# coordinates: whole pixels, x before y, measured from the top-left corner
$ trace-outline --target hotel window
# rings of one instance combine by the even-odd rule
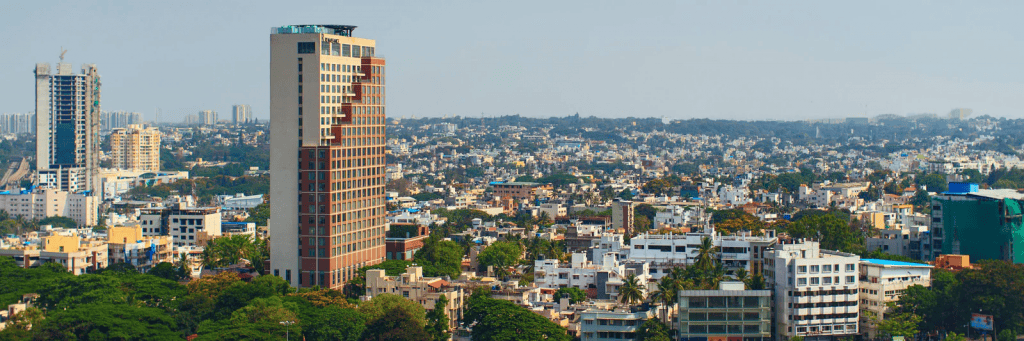
[[[315,53],[315,42],[299,42],[297,45],[297,53],[300,54],[311,54]]]
[[[812,285],[819,285],[820,283],[820,279],[817,277],[812,277],[810,283]]]
[[[806,286],[807,284],[807,279],[805,278],[799,278],[798,281],[798,285],[801,286]]]

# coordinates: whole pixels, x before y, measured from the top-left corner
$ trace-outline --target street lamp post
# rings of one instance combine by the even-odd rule
[[[286,326],[286,341],[288,341],[290,338],[290,334],[289,336],[290,331],[291,330],[287,328],[291,326],[290,325],[294,324],[294,321],[289,320],[287,321],[281,321],[280,324]]]

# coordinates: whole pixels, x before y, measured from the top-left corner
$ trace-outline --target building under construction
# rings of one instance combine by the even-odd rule
[[[1019,264],[1024,262],[1024,224],[1022,224],[1022,207],[1024,207],[1024,195],[1015,190],[1005,189],[992,190],[986,189],[979,189],[977,184],[952,182],[948,191],[932,197],[931,202],[931,227],[933,258],[945,254],[956,254],[969,255],[973,260],[990,259],[1004,260]]]

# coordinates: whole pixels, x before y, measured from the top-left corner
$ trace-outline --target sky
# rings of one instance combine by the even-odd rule
[[[376,52],[387,59],[387,115],[391,117],[522,115],[532,117],[565,116],[699,118],[755,120],[768,119],[785,120],[876,116],[882,114],[947,113],[954,108],[973,108],[975,115],[1024,118],[1024,25],[1019,24],[1024,2],[906,1],[600,1],[249,1],[7,1],[0,10],[0,23],[6,33],[0,43],[0,114],[34,110],[34,65],[39,62],[58,63],[61,48],[68,50],[65,59],[77,69],[84,63],[96,64],[102,77],[102,110],[141,111],[145,120],[154,120],[158,108],[161,122],[180,122],[186,115],[210,109],[229,119],[232,104],[250,104],[257,119],[269,118],[269,38],[271,27],[296,24],[356,24],[355,36],[377,40]]]

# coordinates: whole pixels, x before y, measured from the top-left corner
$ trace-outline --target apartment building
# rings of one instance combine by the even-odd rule
[[[877,329],[873,322],[869,320],[867,312],[873,313],[879,321],[884,320],[888,302],[896,302],[908,287],[915,285],[930,287],[931,283],[931,271],[933,266],[926,264],[874,259],[861,259],[860,264],[860,283],[859,294],[861,314],[861,330],[873,338],[877,333]]]
[[[380,263],[385,257],[384,137],[385,133],[385,60],[375,55],[375,40],[353,37],[354,25],[297,25],[272,28],[270,36],[270,170],[276,179],[292,179],[296,181],[272,181],[270,190],[271,210],[270,224],[271,271],[296,287],[315,286],[339,289],[362,267]]]
[[[932,254],[932,250],[931,245],[932,239],[927,226],[923,225],[908,226],[900,224],[890,228],[878,230],[878,237],[870,237],[866,239],[867,251],[881,250],[887,254],[897,255],[911,258],[917,260],[929,260]]]
[[[43,188],[32,191],[24,191],[17,194],[5,194],[0,191],[0,209],[14,216],[18,216],[28,219],[41,219],[53,216],[59,216],[71,218],[80,226],[93,226],[97,225],[99,197],[85,194],[71,193],[53,188]]]
[[[112,166],[118,169],[138,171],[147,171],[158,172],[160,168],[160,131],[154,127],[146,127],[136,124],[132,124],[127,127],[113,129],[110,136]]]
[[[743,282],[720,282],[718,290],[681,290],[678,294],[675,328],[678,332],[677,340],[684,341],[710,340],[714,339],[741,340],[764,338],[771,338],[772,323],[771,290],[746,290]]]
[[[234,125],[241,125],[248,124],[253,122],[253,118],[251,106],[246,104],[239,105],[232,105],[232,120]]]
[[[859,256],[852,254],[828,250],[821,250],[817,241],[797,241],[781,242],[765,254],[764,275],[770,286],[774,288],[775,306],[774,312],[775,338],[786,339],[799,336],[809,340],[822,340],[858,334],[859,308]]]
[[[646,310],[633,312],[625,309],[621,309],[609,310],[597,308],[591,308],[584,311],[580,314],[580,340],[585,341],[605,341],[636,340],[637,333],[645,321],[655,317],[653,310]]]
[[[673,268],[694,264],[699,254],[699,248],[704,238],[710,238],[713,245],[719,249],[717,256],[727,269],[735,269],[742,268],[748,271],[757,271],[760,267],[760,254],[766,249],[774,245],[777,239],[773,230],[766,231],[763,235],[755,236],[747,232],[742,232],[735,235],[724,236],[716,233],[713,228],[708,228],[709,233],[665,234],[644,234],[636,236],[630,240],[631,247],[628,252],[628,261],[650,263],[651,275],[654,279],[659,279],[670,273]]]
[[[51,262],[59,264],[72,274],[77,275],[88,273],[93,273],[108,266],[108,246],[106,240],[90,239],[84,239],[75,233],[54,235],[42,237],[38,244],[18,245],[0,250],[0,256],[11,256],[19,266],[26,268],[38,266]]]
[[[208,240],[222,235],[222,225],[220,209],[215,207],[186,207],[186,203],[177,203],[173,206],[141,209],[139,221],[144,236],[171,236],[174,246],[194,246],[204,240]]]
[[[649,270],[647,263],[640,262],[620,263],[614,253],[604,253],[601,264],[596,264],[587,260],[587,255],[582,253],[573,253],[571,257],[571,263],[563,264],[555,259],[536,260],[534,268],[534,283],[537,287],[557,289],[567,287],[575,287],[585,291],[593,289],[596,299],[618,299],[618,288],[624,283],[624,279],[630,275],[636,275],[641,283],[648,283],[651,278],[648,274]]]
[[[161,262],[173,262],[173,248],[171,236],[144,236],[141,226],[117,226],[107,229],[108,258],[110,263],[129,263],[141,272],[145,273]]]
[[[492,183],[491,185],[495,191],[491,194],[495,197],[508,198],[522,202],[531,202],[536,198],[538,189],[542,190],[545,189],[549,190],[553,187],[549,184],[543,184],[531,182],[505,182],[501,183]]]
[[[429,311],[433,310],[436,302],[441,296],[445,296],[448,302],[444,311],[449,318],[450,327],[454,328],[458,326],[463,314],[468,295],[462,287],[452,285],[449,281],[439,277],[424,277],[422,273],[422,267],[416,266],[407,267],[406,273],[396,276],[386,276],[385,270],[379,269],[368,270],[366,274],[366,295],[371,297],[376,295],[385,294],[399,295],[423,306],[425,310]]]

